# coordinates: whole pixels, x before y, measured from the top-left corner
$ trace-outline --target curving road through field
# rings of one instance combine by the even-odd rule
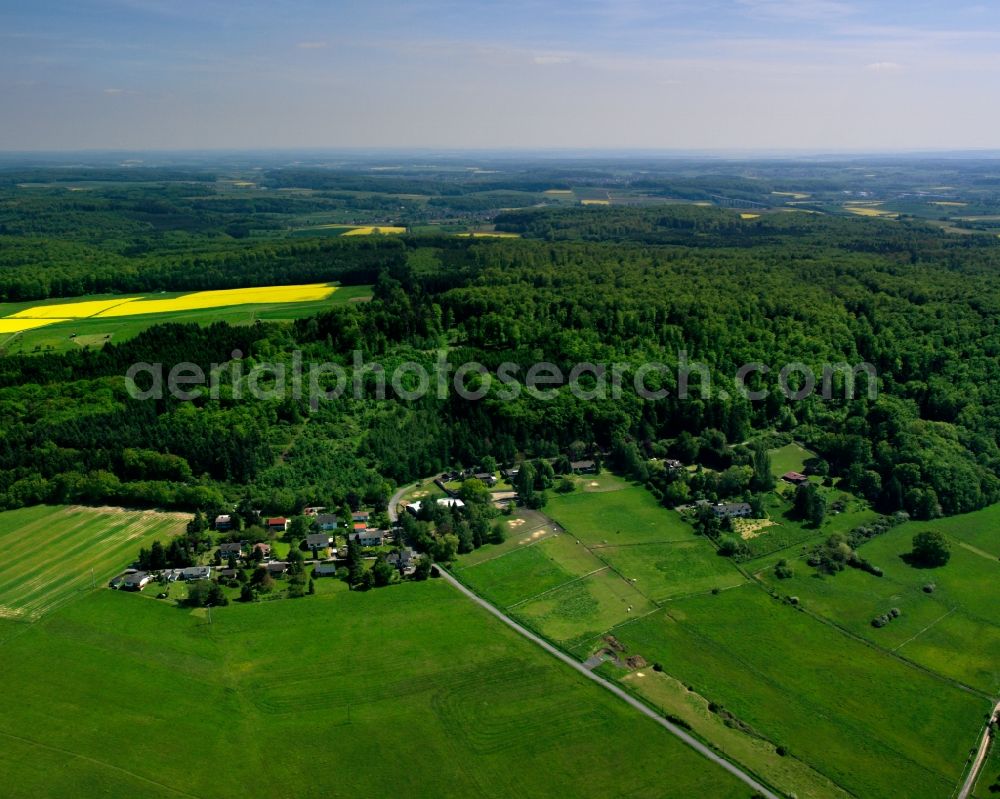
[[[781,799],[737,766],[718,755],[684,730],[670,722],[614,684],[593,673],[578,661],[567,655],[512,619],[470,590],[439,564],[437,565],[442,577],[464,595],[479,605],[508,626],[590,680],[594,681],[641,713],[648,717],[703,756],[735,776],[767,799]]]

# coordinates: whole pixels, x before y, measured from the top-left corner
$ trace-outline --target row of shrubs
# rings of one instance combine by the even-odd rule
[[[874,628],[882,628],[901,615],[899,608],[892,608],[887,612],[873,619],[871,623]]]

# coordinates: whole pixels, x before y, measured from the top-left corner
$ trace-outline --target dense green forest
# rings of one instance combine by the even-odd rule
[[[904,510],[919,518],[964,512],[1000,499],[1000,387],[996,368],[1000,349],[1000,247],[993,237],[954,237],[917,220],[850,219],[790,213],[743,219],[733,211],[677,205],[648,208],[548,208],[502,213],[495,224],[525,238],[484,240],[429,235],[370,239],[239,239],[191,211],[213,234],[172,217],[156,231],[143,227],[148,249],[136,243],[136,219],[171,197],[124,187],[123,206],[106,199],[53,228],[55,213],[8,205],[0,219],[7,235],[0,243],[0,285],[6,299],[69,296],[98,291],[175,290],[327,280],[375,284],[373,302],[342,306],[290,326],[267,324],[235,328],[164,325],[105,349],[0,359],[0,506],[11,507],[42,502],[110,502],[215,509],[250,490],[263,507],[289,513],[306,503],[384,504],[393,485],[453,465],[602,450],[621,459],[668,454],[722,471],[750,465],[751,450],[736,445],[762,435],[794,436],[819,452],[829,472],[886,511]],[[140,401],[128,398],[122,376],[130,363],[191,361],[206,369],[229,360],[238,349],[246,364],[289,362],[295,349],[308,361],[349,364],[355,350],[389,370],[409,360],[430,366],[442,351],[453,366],[474,360],[493,371],[502,363],[553,362],[567,374],[576,363],[627,364],[624,397],[581,400],[563,387],[553,399],[501,398],[497,385],[480,401],[434,397],[412,400],[343,397],[311,409],[306,399],[236,400],[227,384],[217,399]],[[785,399],[777,389],[774,373],[787,362],[824,363],[873,363],[879,375],[879,396],[845,400],[838,382],[832,398]],[[665,374],[663,399],[642,400],[631,387],[632,370],[651,360],[676,368],[680,351],[712,369],[712,395],[678,399],[675,375]],[[654,486],[667,503],[687,496],[717,498],[743,493],[745,482]],[[736,369],[749,362],[767,363],[774,372],[754,377],[749,387],[770,389],[765,401],[749,402],[733,388]],[[192,202],[204,185],[193,180],[175,194]],[[68,213],[91,200],[60,199]],[[122,246],[114,253],[116,225],[122,229]]]

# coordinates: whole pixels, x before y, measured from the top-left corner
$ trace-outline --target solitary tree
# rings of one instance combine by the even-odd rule
[[[946,565],[949,561],[951,555],[950,546],[947,540],[941,533],[934,531],[923,531],[915,535],[913,539],[911,557],[914,562],[925,567],[938,567]]]

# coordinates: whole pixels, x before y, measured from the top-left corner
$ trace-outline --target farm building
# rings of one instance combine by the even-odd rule
[[[363,547],[369,547],[382,546],[384,539],[384,535],[382,531],[376,530],[362,530],[350,534],[349,539],[356,542]]]
[[[684,467],[682,462],[678,460],[674,459],[665,459],[664,464],[667,469],[674,470],[683,469]]]
[[[579,474],[594,473],[596,470],[596,463],[592,460],[580,460],[571,462],[571,468],[574,473]]]
[[[334,514],[319,513],[315,517],[314,524],[320,531],[328,531],[336,529],[338,527],[339,521],[338,517]]]
[[[216,531],[223,532],[231,530],[233,525],[232,519],[231,515],[223,514],[216,517],[214,521],[214,528]]]
[[[782,479],[789,483],[796,485],[802,484],[808,482],[808,478],[806,475],[793,471],[789,471],[782,475]]]
[[[713,513],[719,518],[745,518],[751,516],[752,512],[751,506],[747,503],[720,503],[712,506]]]

